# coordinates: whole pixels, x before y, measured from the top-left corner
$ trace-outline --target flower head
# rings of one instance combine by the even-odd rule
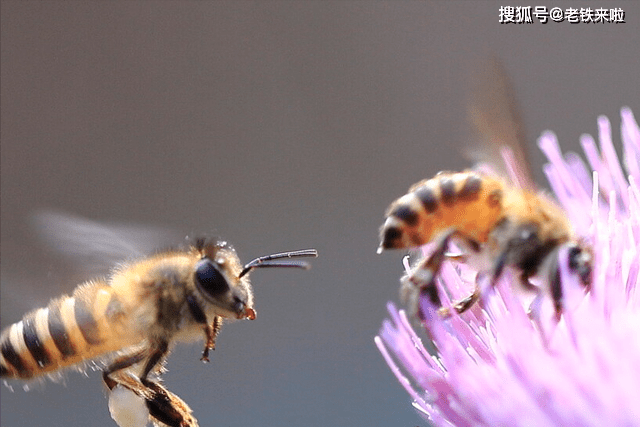
[[[414,407],[436,426],[567,426],[640,425],[640,252],[640,130],[629,108],[623,108],[621,130],[624,167],[619,162],[612,140],[609,121],[604,117],[599,118],[599,149],[591,136],[582,136],[581,141],[590,168],[575,154],[562,155],[554,134],[547,132],[540,138],[539,145],[550,161],[544,169],[555,195],[577,232],[593,249],[594,262],[591,290],[585,295],[576,276],[570,273],[566,249],[559,254],[560,271],[565,310],[559,323],[552,322],[552,307],[542,308],[540,325],[533,322],[527,312],[527,305],[511,283],[516,279],[506,273],[483,299],[484,303],[460,315],[454,314],[446,320],[438,316],[426,298],[422,305],[425,331],[432,341],[429,351],[403,311],[389,303],[390,319],[384,322],[376,343],[393,372],[412,398]],[[454,266],[444,263],[439,277],[453,300],[469,295],[470,269],[464,265]]]

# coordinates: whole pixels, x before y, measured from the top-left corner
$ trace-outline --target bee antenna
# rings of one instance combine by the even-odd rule
[[[294,268],[299,268],[306,269],[310,268],[310,264],[303,261],[275,261],[285,258],[316,257],[318,254],[316,249],[306,249],[302,250],[287,252],[273,254],[256,258],[245,265],[237,278],[241,278],[255,268],[277,267]]]

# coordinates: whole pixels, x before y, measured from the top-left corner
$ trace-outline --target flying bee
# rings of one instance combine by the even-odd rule
[[[510,154],[513,184],[498,177],[470,170],[459,172],[443,172],[412,186],[407,194],[394,201],[386,211],[386,219],[381,229],[379,250],[416,248],[430,242],[434,244],[433,253],[417,262],[401,281],[401,298],[412,315],[420,317],[419,300],[425,295],[444,317],[451,314],[450,308],[443,308],[435,281],[445,259],[468,263],[477,269],[481,276],[488,276],[490,285],[495,284],[507,267],[519,273],[519,283],[523,289],[537,294],[531,307],[534,320],[538,313],[533,313],[545,293],[553,300],[556,320],[563,312],[563,298],[558,259],[561,248],[568,248],[569,269],[578,275],[585,288],[590,288],[592,268],[592,252],[588,244],[577,236],[564,211],[548,197],[535,189],[526,155],[524,133],[512,88],[503,67],[497,59],[492,58],[471,104],[471,118],[484,143],[480,151],[495,161],[499,152]],[[452,308],[459,314],[470,308],[481,297],[481,287],[477,278],[475,288],[469,296],[453,303]],[[448,253],[450,243],[455,243],[462,252],[455,255]],[[534,276],[541,278],[542,290],[529,281]],[[503,170],[504,166],[490,164],[498,170]]]
[[[280,253],[256,258],[243,266],[233,248],[225,242],[200,239],[183,249],[166,251],[119,266],[105,279],[92,280],[79,285],[72,294],[52,300],[49,305],[26,314],[22,320],[5,328],[0,337],[0,369],[2,379],[29,379],[41,377],[87,361],[106,357],[109,361],[103,372],[103,380],[109,389],[125,388],[143,399],[153,421],[170,426],[197,426],[188,406],[158,383],[164,362],[174,343],[205,337],[201,360],[208,361],[209,353],[214,347],[224,319],[255,319],[254,298],[248,275],[254,269],[272,267],[309,268],[309,264],[292,258],[317,257],[317,250],[311,249]]]

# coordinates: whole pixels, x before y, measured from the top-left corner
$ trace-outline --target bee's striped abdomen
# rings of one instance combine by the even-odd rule
[[[410,188],[408,193],[392,203],[387,212],[387,218],[381,230],[381,249],[407,248],[420,246],[432,240],[441,232],[452,227],[481,243],[487,240],[488,234],[500,217],[502,210],[501,202],[504,185],[500,180],[480,175],[471,171],[456,173],[443,172],[430,179],[419,182]]]
[[[46,308],[40,308],[25,315],[23,319],[5,329],[0,338],[0,367],[2,377],[10,377],[26,379],[39,376],[119,349],[127,345],[135,344],[132,340],[136,334],[122,334],[124,314],[122,305],[117,296],[105,282],[89,282],[78,287],[72,295],[52,300]]]

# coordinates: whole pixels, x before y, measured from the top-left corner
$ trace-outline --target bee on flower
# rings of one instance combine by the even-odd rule
[[[417,292],[415,305],[427,333],[438,350],[435,354],[428,352],[406,313],[389,303],[390,320],[385,321],[375,342],[392,371],[413,399],[413,406],[435,426],[557,426],[640,425],[640,411],[637,404],[640,388],[640,268],[638,246],[640,239],[640,130],[630,109],[622,108],[622,165],[616,154],[608,118],[599,117],[600,144],[589,136],[583,136],[581,141],[589,167],[575,154],[563,155],[554,134],[546,131],[538,141],[549,161],[544,170],[556,198],[575,234],[589,243],[589,292],[584,296],[585,278],[576,268],[575,249],[570,245],[555,246],[555,291],[551,288],[550,297],[558,314],[555,292],[562,294],[562,316],[549,327],[544,314],[535,322],[519,294],[522,269],[514,269],[494,278],[493,286],[481,295],[481,303],[460,316],[459,303],[469,297],[469,278],[475,270],[473,265],[442,263],[437,271],[443,288],[437,289],[441,304],[428,292]],[[454,307],[447,318],[443,317],[441,307]],[[540,312],[545,313],[543,300],[538,299]],[[406,276],[416,275],[411,268]]]

